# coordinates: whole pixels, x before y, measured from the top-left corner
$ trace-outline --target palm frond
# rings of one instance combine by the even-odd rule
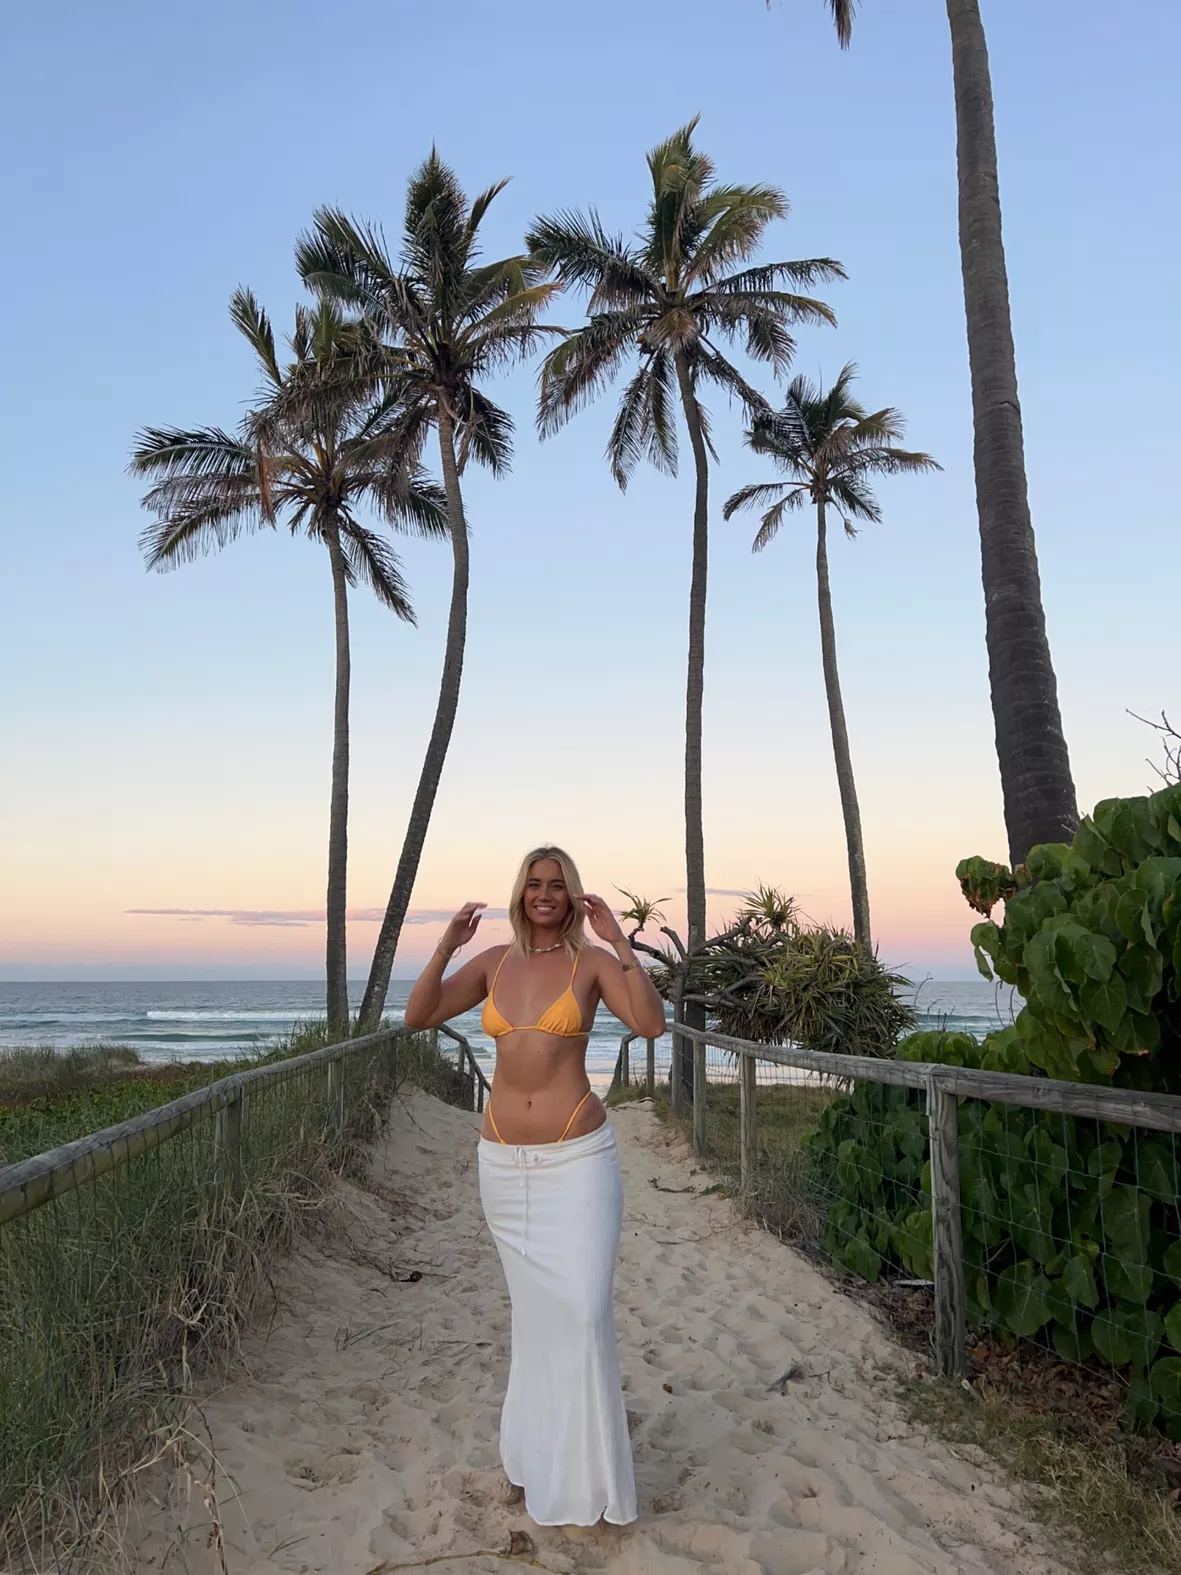
[[[811,458],[815,440],[808,418],[808,405],[797,397],[800,378],[792,382],[784,408],[777,410],[766,410],[755,418],[747,434],[747,445],[756,453],[768,455],[791,473],[811,476]]]
[[[218,428],[187,429],[167,427],[147,427],[135,437],[129,469],[132,474],[143,475],[161,473],[192,478],[253,474],[255,467],[255,453],[249,445]]]
[[[497,475],[501,475],[511,467],[513,423],[510,415],[470,383],[464,389],[456,411],[457,428],[459,440],[457,448],[459,466],[462,471],[470,458]]]
[[[538,427],[543,438],[552,435],[576,412],[612,381],[626,357],[635,350],[648,316],[645,311],[633,308],[625,311],[598,313],[582,328],[564,338],[545,358],[539,373]]]
[[[853,22],[858,0],[827,0],[834,20],[839,42],[842,48],[848,48],[851,42]]]
[[[786,493],[783,498],[764,514],[758,531],[752,543],[752,553],[760,552],[773,540],[781,525],[785,514],[791,510],[797,509],[802,505],[803,493],[797,490]]]
[[[839,262],[826,258],[815,258],[760,264],[722,276],[710,282],[709,289],[714,292],[765,292],[777,290],[785,282],[809,289],[818,284],[845,280],[848,274]]]
[[[729,520],[738,511],[761,504],[779,500],[791,483],[774,481],[770,482],[748,484],[730,496],[723,508],[723,518]]]
[[[649,460],[658,471],[671,476],[676,476],[678,465],[678,443],[676,419],[676,407],[678,391],[675,363],[670,355],[658,351],[652,357],[647,418],[649,437],[647,452]]]
[[[494,183],[484,191],[478,194],[472,201],[467,222],[469,245],[473,244],[480,226],[492,202],[511,183],[507,177]]]
[[[771,187],[713,187],[699,202],[696,218],[702,232],[684,271],[683,282],[686,286],[699,282],[708,283],[722,276],[725,267],[749,257],[759,244],[767,227],[774,219],[786,216],[789,206],[782,193]]]
[[[563,211],[550,218],[536,219],[525,239],[535,266],[554,272],[564,287],[578,286],[590,292],[590,312],[625,310],[652,298],[654,282],[621,238],[607,234],[596,212],[585,215],[575,211]]]
[[[420,467],[402,465],[386,471],[375,478],[368,489],[375,505],[385,517],[405,531],[429,539],[441,539],[450,536],[450,523],[444,488]]]
[[[315,212],[312,231],[303,233],[297,239],[295,252],[296,268],[304,284],[316,294],[325,295],[379,319],[385,308],[389,286],[396,271],[390,258],[380,229],[355,222],[340,210],[323,206]]]
[[[829,478],[826,487],[828,498],[840,510],[846,533],[851,536],[856,534],[851,519],[860,519],[870,523],[880,523],[882,516],[880,505],[872,492],[860,477],[841,472]]]
[[[274,386],[281,384],[281,376],[276,356],[274,336],[268,316],[249,289],[240,287],[234,293],[231,299],[230,315],[232,320],[254,349],[269,383]]]
[[[398,617],[411,624],[416,622],[408,587],[402,575],[400,560],[384,537],[368,530],[351,518],[339,531],[340,544],[352,582],[367,585],[384,605],[390,608]]]
[[[139,538],[139,546],[149,570],[169,569],[225,546],[242,535],[251,533],[270,523],[264,518],[256,490],[251,499],[212,500],[175,511],[146,526]]]
[[[703,378],[713,383],[741,401],[748,416],[752,419],[768,409],[768,402],[762,394],[746,381],[736,367],[704,341],[698,349],[692,362],[696,378]]]
[[[850,475],[862,475],[875,474],[884,476],[935,471],[943,470],[941,466],[931,455],[922,452],[908,451],[890,446],[857,448],[848,453],[845,469]]]
[[[405,210],[403,249],[408,269],[430,289],[437,308],[444,315],[450,315],[459,295],[459,287],[473,255],[475,240],[466,198],[456,175],[432,147],[431,153],[409,180]]]

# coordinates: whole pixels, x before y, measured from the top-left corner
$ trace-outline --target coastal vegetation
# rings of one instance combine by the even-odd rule
[[[859,945],[848,932],[804,920],[792,898],[772,887],[761,887],[740,904],[731,925],[692,951],[675,946],[655,954],[661,959],[652,971],[654,983],[668,1001],[698,1006],[718,1033],[766,1044],[794,1043],[809,1049],[880,1056],[890,1054],[901,1034],[916,1023],[915,1013],[900,996],[911,981],[888,970],[872,950]],[[633,939],[633,947],[654,951]]]
[[[630,367],[608,443],[607,462],[622,489],[643,459],[675,476],[681,420],[693,454],[694,494],[686,676],[684,802],[688,950],[706,944],[706,876],[701,774],[712,434],[702,395],[713,388],[741,405],[751,447],[782,467],[785,483],[752,483],[731,498],[725,512],[766,502],[757,549],[806,496],[817,508],[817,585],[824,678],[849,865],[854,942],[873,948],[861,815],[839,677],[827,549],[828,513],[839,512],[846,529],[881,514],[867,478],[937,468],[929,455],[900,448],[901,418],[891,409],[869,412],[852,399],[850,364],[828,389],[797,378],[781,407],[751,380],[752,367],[782,377],[797,350],[793,330],[836,322],[829,304],[806,291],[846,277],[832,257],[770,262],[760,255],[771,224],[787,216],[787,197],[776,185],[723,183],[698,141],[696,116],[647,155],[652,200],[632,240],[609,230],[595,210],[566,209],[534,220],[519,252],[489,263],[480,258],[480,231],[503,180],[471,200],[435,149],[409,179],[399,252],[391,253],[380,226],[326,205],[296,243],[296,271],[319,305],[297,318],[297,364],[281,374],[268,321],[245,291],[235,296],[234,316],[260,356],[267,396],[236,436],[157,429],[140,436],[132,467],[160,478],[144,500],[160,521],[144,538],[149,564],[157,567],[276,517],[282,463],[325,420],[377,423],[353,494],[375,505],[387,524],[447,533],[452,547],[452,586],[438,703],[359,1011],[363,1026],[380,1020],[457,714],[466,647],[470,560],[462,475],[471,461],[502,475],[511,460],[512,417],[487,394],[486,379],[552,342],[539,373],[538,430],[548,438]],[[974,4],[950,0],[960,124],[961,225],[975,405],[977,480],[994,712],[1010,848],[1019,862],[1033,844],[1073,830],[1075,806],[1049,659],[1028,508],[1000,232],[980,209],[995,181],[995,153],[983,36]],[[397,566],[379,534],[363,538],[331,513],[342,476],[324,465],[318,483],[301,476],[300,522],[324,540],[332,557],[337,626],[337,685],[327,911],[328,1019],[340,1031],[348,1021],[345,965],[348,769],[347,580],[365,575],[392,609],[410,617],[405,589],[377,571]],[[585,297],[586,322],[570,329],[541,319],[564,291]],[[850,44],[854,5],[831,0],[841,45]],[[441,488],[422,471],[431,433],[436,437]],[[688,1025],[704,1025],[701,1003],[685,999]]]
[[[466,640],[469,575],[468,529],[460,477],[472,461],[501,476],[511,463],[512,418],[486,394],[482,379],[528,355],[548,331],[537,320],[556,291],[528,255],[515,255],[491,263],[480,262],[479,231],[490,207],[507,182],[499,181],[469,203],[453,171],[433,152],[408,183],[401,258],[393,259],[379,230],[328,207],[318,211],[312,231],[297,243],[296,260],[301,279],[325,301],[342,304],[355,313],[368,350],[359,371],[362,388],[374,383],[397,408],[398,466],[417,468],[432,428],[436,434],[453,562],[453,578],[442,675],[436,711],[392,887],[376,943],[359,1015],[362,1025],[375,1025],[384,1010],[394,957],[412,892],[457,712]]]
[[[728,520],[737,510],[765,506],[752,550],[761,551],[775,538],[786,514],[810,502],[816,508],[816,570],[823,673],[849,865],[854,940],[867,951],[872,950],[869,897],[862,825],[839,675],[827,550],[827,512],[833,509],[849,537],[856,536],[858,522],[880,522],[882,512],[869,484],[872,477],[929,471],[940,467],[929,455],[897,446],[905,428],[900,413],[889,407],[870,413],[850,393],[856,368],[847,363],[827,391],[801,375],[792,381],[782,410],[758,412],[746,439],[753,452],[771,458],[787,480],[751,483],[731,496],[722,512]]]
[[[157,1459],[186,1460],[198,1481],[212,1468],[190,1424],[193,1380],[233,1360],[241,1333],[273,1294],[272,1271],[301,1233],[316,1232],[330,1184],[342,1175],[364,1184],[370,1148],[400,1083],[409,1079],[447,1099],[461,1093],[454,1064],[441,1060],[426,1037],[397,1033],[342,1060],[337,1083],[326,1080],[323,1065],[256,1088],[249,1097],[248,1141],[238,1148],[233,1184],[226,1185],[214,1119],[199,1119],[150,1153],[0,1227],[0,1560],[6,1568],[88,1568],[117,1538],[125,1485]],[[0,1058],[0,1166],[156,1108],[210,1081],[210,1066],[173,1067],[167,1077],[151,1077],[131,1054],[108,1051],[64,1055],[52,1068],[45,1053],[17,1053]],[[261,1063],[286,1060],[337,1040],[323,1021],[270,1048]],[[255,1058],[217,1068],[225,1076],[260,1066]]]
[[[142,504],[156,519],[140,538],[148,568],[166,569],[227,544],[243,533],[282,524],[326,548],[332,573],[336,664],[326,917],[327,1018],[336,1033],[348,1027],[346,920],[350,659],[348,592],[360,582],[368,586],[382,603],[407,623],[415,620],[398,558],[383,535],[362,523],[357,510],[368,506],[387,525],[428,535],[447,532],[445,495],[422,471],[403,442],[403,409],[396,396],[351,374],[364,349],[364,337],[330,301],[296,309],[290,363],[280,366],[271,322],[250,291],[238,289],[231,302],[231,317],[254,351],[262,382],[261,396],[232,435],[219,428],[149,428],[137,436],[131,460],[132,473],[153,480]]]
[[[766,408],[766,400],[719,347],[739,344],[748,358],[779,376],[789,365],[796,347],[790,328],[799,324],[833,325],[835,317],[826,303],[796,291],[846,277],[840,264],[829,257],[777,262],[753,261],[770,224],[789,211],[785,194],[771,185],[728,185],[718,181],[713,163],[695,143],[696,117],[647,155],[653,196],[635,242],[608,233],[595,211],[536,219],[527,239],[532,254],[568,288],[586,291],[588,320],[551,350],[541,368],[538,421],[543,437],[553,434],[634,359],[639,365],[623,392],[606,451],[612,474],[622,489],[642,459],[673,476],[678,468],[677,407],[684,420],[693,456],[695,486],[689,602],[685,726],[684,815],[689,949],[706,939],[706,888],[701,779],[708,551],[710,426],[700,395],[711,387],[737,399],[750,416]],[[705,1025],[698,1008],[690,1007],[693,1026]]]
[[[1175,1136],[1050,1112],[964,1100],[958,1115],[968,1325],[1047,1345],[1065,1363],[1097,1363],[1126,1375],[1124,1417],[1133,1428],[1157,1424],[1181,1440],[1181,1165]],[[900,1040],[897,1058],[1175,1095],[1181,1084],[1181,786],[1149,796],[1105,801],[1083,820],[1072,843],[1042,846],[1016,871],[979,858],[964,861],[957,872],[971,905],[986,914],[1004,898],[1004,922],[985,917],[971,932],[982,973],[1016,988],[1024,1003],[1014,1022],[978,1040],[967,1034],[924,1031]],[[891,1269],[929,1280],[933,1253],[926,1117],[921,1099],[909,1091],[864,1084],[832,1100],[805,1144],[816,1181],[829,1200],[821,1240],[832,1259],[872,1282]]]

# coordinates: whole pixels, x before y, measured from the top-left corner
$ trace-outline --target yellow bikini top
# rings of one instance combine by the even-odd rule
[[[538,1030],[560,1037],[581,1038],[586,1032],[582,1024],[582,1012],[574,993],[573,986],[578,964],[576,955],[569,984],[565,992],[549,1006],[534,1025],[514,1025],[503,1016],[495,1005],[494,994],[497,979],[511,948],[507,948],[497,968],[481,1018],[483,1031],[495,1039],[516,1031]]]

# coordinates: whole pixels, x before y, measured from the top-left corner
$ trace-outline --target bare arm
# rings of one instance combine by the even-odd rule
[[[405,1011],[404,1024],[410,1030],[431,1028],[471,1009],[484,998],[488,990],[488,960],[492,949],[478,954],[449,978],[443,979],[444,972],[454,952],[473,938],[478,927],[481,903],[467,903],[452,919],[431,958],[413,986]]]
[[[596,947],[598,985],[603,1000],[611,1012],[635,1033],[647,1038],[657,1038],[664,1034],[667,1026],[663,1003],[646,971],[639,962],[613,914],[601,898],[588,894],[584,898],[588,918],[595,933],[614,948],[615,957]]]

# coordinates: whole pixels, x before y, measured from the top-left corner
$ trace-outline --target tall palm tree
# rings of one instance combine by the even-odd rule
[[[167,569],[278,521],[325,547],[331,566],[335,621],[336,668],[326,916],[327,1020],[334,1034],[348,1029],[346,914],[350,664],[348,590],[361,582],[402,619],[413,624],[414,616],[397,557],[384,537],[361,523],[356,511],[364,505],[390,524],[430,536],[448,533],[443,495],[406,456],[403,439],[404,412],[395,400],[340,374],[358,352],[357,335],[333,303],[297,309],[290,344],[294,360],[281,367],[270,321],[249,291],[238,290],[231,301],[231,317],[255,351],[264,382],[258,402],[232,434],[218,428],[148,428],[136,436],[131,473],[156,479],[141,501],[156,518],[140,538],[148,569]]]
[[[564,212],[536,221],[526,241],[538,262],[556,269],[561,284],[587,290],[589,321],[555,347],[543,362],[538,425],[547,437],[599,393],[634,356],[639,366],[624,389],[606,453],[614,477],[622,489],[642,457],[667,474],[676,474],[678,454],[676,408],[679,399],[693,454],[696,481],[689,613],[685,764],[685,829],[689,950],[705,942],[706,908],[701,785],[702,708],[708,549],[709,424],[698,395],[707,384],[737,396],[751,414],[766,404],[719,347],[739,343],[748,356],[780,373],[789,365],[795,346],[789,328],[798,323],[833,323],[832,310],[821,301],[787,290],[845,277],[842,267],[829,258],[750,265],[769,224],[789,211],[785,196],[776,187],[720,184],[710,159],[693,144],[696,117],[648,155],[653,199],[636,242],[607,234],[597,213]]]
[[[536,319],[558,286],[545,281],[527,257],[518,255],[486,264],[479,261],[479,229],[491,203],[508,182],[498,182],[469,203],[454,173],[433,151],[409,182],[400,259],[395,263],[380,231],[327,207],[316,212],[313,231],[297,243],[297,265],[306,283],[321,296],[345,303],[378,335],[382,348],[370,365],[403,406],[402,439],[407,455],[420,455],[432,427],[437,434],[453,557],[453,580],[442,678],[435,718],[360,1012],[361,1024],[374,1024],[384,1008],[393,961],[412,892],[456,715],[465,649],[469,566],[468,535],[460,479],[467,462],[474,459],[499,476],[511,459],[512,419],[477,386],[477,380],[527,354],[546,331]]]
[[[967,326],[974,421],[974,457],[993,716],[1011,864],[1023,863],[1031,847],[1042,842],[1071,840],[1078,823],[1077,805],[1045,623],[1034,534],[1030,515],[1001,216],[990,68],[979,0],[945,0],[951,36],[957,135],[960,246]],[[856,0],[827,0],[842,48],[850,44]]]
[[[901,413],[889,407],[870,414],[850,394],[856,368],[847,363],[827,392],[801,375],[792,380],[783,410],[757,415],[746,440],[755,453],[768,455],[788,480],[749,484],[732,495],[723,512],[728,520],[738,509],[767,504],[752,550],[761,552],[777,533],[786,513],[810,501],[816,507],[817,531],[816,566],[822,660],[833,748],[846,836],[855,939],[866,951],[872,950],[869,898],[861,822],[839,676],[827,554],[827,510],[831,506],[838,514],[848,535],[856,535],[855,520],[880,521],[881,510],[867,482],[873,476],[940,469],[926,453],[906,451],[896,445],[905,432]]]

